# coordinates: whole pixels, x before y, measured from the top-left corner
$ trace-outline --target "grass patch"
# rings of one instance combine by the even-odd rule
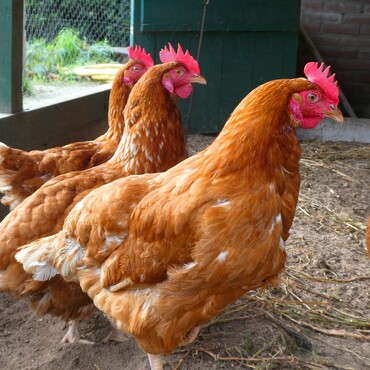
[[[76,80],[81,79],[72,72],[74,67],[90,64],[107,63],[114,62],[113,57],[113,50],[106,40],[97,42],[90,45],[84,40],[80,36],[78,32],[72,29],[64,29],[49,43],[44,39],[36,39],[26,44],[26,63],[23,81],[23,89],[24,93],[31,94],[31,89],[30,82],[35,80],[38,81],[50,81],[57,80],[62,81]]]

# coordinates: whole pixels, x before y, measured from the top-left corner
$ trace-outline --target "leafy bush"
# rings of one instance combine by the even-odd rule
[[[101,41],[94,43],[86,48],[86,49],[81,51],[79,58],[81,62],[85,61],[91,63],[104,63],[112,60],[113,49],[112,48],[109,44],[107,40],[103,40],[105,41]]]
[[[37,39],[27,43],[26,62],[25,73],[26,77],[33,79],[39,79],[43,80],[57,78],[66,80],[77,78],[70,71],[73,67],[82,65],[108,62],[112,62],[113,50],[107,41],[101,41],[89,45],[79,37],[79,33],[72,29],[65,29],[58,34],[55,39],[49,43],[44,39]]]
[[[72,29],[65,29],[60,32],[57,36],[52,43],[52,47],[56,53],[56,57],[59,65],[63,67],[74,63],[78,58],[82,50],[83,46],[83,41],[79,37],[79,33]]]
[[[56,55],[51,44],[47,44],[46,40],[42,39],[38,39],[31,43],[27,43],[26,48],[27,49],[26,56],[26,64],[25,68],[26,76],[35,78],[42,79],[49,73],[57,73],[57,67],[58,63],[57,60]]]

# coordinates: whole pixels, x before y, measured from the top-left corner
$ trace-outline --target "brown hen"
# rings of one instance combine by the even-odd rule
[[[92,192],[74,208],[67,218],[62,231],[55,235],[35,242],[21,251],[16,257],[37,280],[47,280],[59,272],[66,280],[79,282],[82,288],[94,301],[95,305],[117,324],[118,328],[133,335],[142,349],[148,352],[152,369],[163,369],[158,354],[169,353],[194,338],[200,325],[204,324],[249,290],[276,283],[286,261],[284,246],[294,217],[300,184],[299,171],[300,148],[295,131],[296,126],[315,127],[325,115],[341,122],[344,118],[338,108],[338,89],[332,78],[327,78],[328,71],[310,62],[305,69],[308,79],[275,80],[256,88],[236,108],[220,134],[209,147],[164,173],[132,176],[112,182]]]

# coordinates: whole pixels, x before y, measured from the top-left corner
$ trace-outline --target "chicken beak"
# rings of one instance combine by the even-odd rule
[[[190,80],[191,83],[197,83],[206,85],[207,84],[206,80],[203,76],[199,75],[197,76],[191,77]]]
[[[336,106],[332,105],[330,106],[330,110],[326,111],[325,116],[334,120],[335,121],[339,122],[343,122],[344,120],[342,112],[336,107]]]

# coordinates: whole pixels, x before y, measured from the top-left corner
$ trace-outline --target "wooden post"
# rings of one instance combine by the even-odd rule
[[[0,5],[0,43],[1,47],[0,60],[0,113],[13,113],[22,111],[22,61],[23,39],[23,19],[24,15],[23,10],[24,4],[24,0],[1,0]]]

